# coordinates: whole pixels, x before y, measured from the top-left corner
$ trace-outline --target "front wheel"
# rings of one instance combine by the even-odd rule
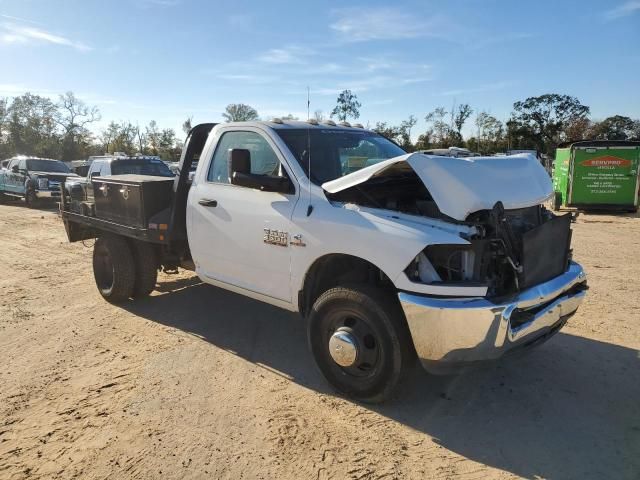
[[[365,285],[351,287],[338,287],[327,291],[316,300],[310,313],[308,327],[308,341],[317,365],[326,379],[336,390],[362,401],[374,403],[381,402],[389,398],[401,379],[413,363],[415,356],[407,326],[399,305],[387,291]]]
[[[125,301],[133,295],[135,283],[135,267],[132,253],[128,243],[125,238],[114,235],[104,235],[96,240],[93,253],[93,264],[94,276],[99,292],[105,300],[114,303]]]
[[[26,205],[30,208],[36,208],[38,205],[38,199],[35,191],[33,188],[29,188],[26,190],[25,197],[25,201]]]

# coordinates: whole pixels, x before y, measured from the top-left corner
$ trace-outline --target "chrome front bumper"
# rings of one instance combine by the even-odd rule
[[[522,292],[505,302],[494,303],[484,298],[467,298],[461,299],[437,298],[401,292],[399,298],[406,317],[415,348],[423,367],[432,373],[447,373],[470,364],[497,359],[508,352],[544,340],[557,332],[577,309],[586,293],[586,274],[579,264],[572,262],[568,270],[560,276]]]
[[[42,199],[57,198],[61,196],[61,194],[60,190],[36,190],[36,197],[40,199]]]

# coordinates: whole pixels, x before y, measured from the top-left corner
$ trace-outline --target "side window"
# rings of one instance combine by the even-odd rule
[[[222,183],[229,183],[228,166],[228,159],[230,150],[235,149],[246,149],[250,151],[251,157],[251,173],[263,175],[277,176],[281,176],[280,163],[276,154],[266,140],[260,135],[254,132],[228,132],[224,133],[218,142],[209,169],[207,180],[211,182]]]
[[[26,160],[22,159],[24,160],[20,160],[18,166],[19,166],[19,170],[24,171],[28,170],[27,169],[27,164]]]
[[[98,176],[100,176],[100,170],[101,162],[97,161],[93,161],[91,165],[89,171],[89,177],[92,178]]]

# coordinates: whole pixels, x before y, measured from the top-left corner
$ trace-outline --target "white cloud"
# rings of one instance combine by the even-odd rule
[[[217,77],[222,80],[226,80],[234,82],[240,82],[249,84],[260,85],[271,83],[278,81],[279,79],[278,77],[269,75],[247,74],[218,74]]]
[[[624,17],[632,15],[640,10],[640,1],[636,0],[630,0],[604,13],[604,15],[606,20],[613,20]]]
[[[455,96],[468,94],[473,93],[479,93],[500,90],[507,88],[513,84],[509,82],[496,82],[494,83],[481,85],[477,87],[458,89],[450,90],[442,92],[440,95],[445,96]]]
[[[408,39],[429,36],[441,36],[441,31],[446,30],[446,25],[437,26],[439,20],[435,17],[427,19],[421,19],[415,14],[407,13],[398,9],[387,7],[373,8],[369,7],[363,8],[351,8],[334,10],[335,22],[330,25],[331,29],[338,33],[343,40],[355,42],[361,41],[380,40]]]
[[[390,89],[413,84],[431,81],[432,77],[428,75],[422,76],[416,76],[410,77],[399,75],[379,75],[341,82],[337,82],[332,86],[312,89],[312,93],[320,95],[333,95],[338,94],[344,90],[350,90],[355,93],[360,93],[372,90],[386,89]]]
[[[0,25],[0,44],[17,44],[40,43],[45,43],[70,47],[80,51],[87,51],[92,50],[92,48],[80,42],[72,40],[66,37],[54,34],[42,29],[30,26],[19,25],[12,23],[4,23]]]
[[[265,63],[282,65],[283,64],[298,64],[305,63],[305,58],[313,53],[311,50],[298,46],[287,46],[289,47],[271,49],[265,52],[258,57],[259,60]]]

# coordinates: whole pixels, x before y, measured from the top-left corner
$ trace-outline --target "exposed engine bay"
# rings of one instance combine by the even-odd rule
[[[424,283],[444,284],[484,285],[488,287],[487,296],[491,298],[505,296],[544,282],[561,274],[568,268],[570,259],[571,214],[556,216],[541,205],[513,210],[505,210],[499,201],[492,210],[476,212],[469,216],[466,223],[476,226],[480,234],[468,239],[471,243],[467,245],[430,245],[421,253],[406,271],[410,279]]]
[[[416,173],[400,164],[386,171],[384,176],[371,178],[366,182],[327,196],[333,201],[427,217],[454,223],[474,226],[479,233],[470,238],[465,238],[470,244],[441,244],[431,245],[418,255],[405,271],[410,280],[424,284],[470,286],[487,286],[487,297],[494,298],[509,295],[555,277],[567,270],[570,260],[571,214],[557,216],[541,205],[515,209],[505,210],[501,202],[497,202],[491,210],[482,210],[472,213],[462,222],[441,213],[427,188]]]
[[[347,204],[355,204],[365,207],[378,208],[411,214],[456,221],[441,213],[431,195],[422,181],[407,164],[399,164],[391,167],[386,171],[384,176],[374,177],[366,182],[348,189],[327,195],[330,200]]]

